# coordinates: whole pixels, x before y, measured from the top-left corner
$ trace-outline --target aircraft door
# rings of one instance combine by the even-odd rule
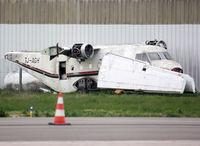
[[[66,61],[62,62],[59,62],[59,79],[62,80],[67,78],[66,71]]]

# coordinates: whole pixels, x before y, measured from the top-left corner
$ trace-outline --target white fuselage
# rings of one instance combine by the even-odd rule
[[[98,46],[94,47],[95,49],[94,56],[91,58],[84,61],[77,60],[77,59],[60,54],[60,55],[50,60],[50,56],[44,53],[44,51],[38,52],[8,52],[5,56],[8,60],[16,63],[26,71],[37,78],[42,82],[54,90],[60,92],[72,92],[77,90],[75,84],[79,79],[84,78],[89,78],[97,82],[97,76],[101,65],[101,61],[103,57],[106,53],[111,53],[119,55],[128,58],[135,59],[137,54],[157,52],[167,52],[167,50],[163,48],[157,46],[145,45],[139,45],[129,45],[107,46]],[[177,62],[170,60],[165,59],[155,60],[151,61],[148,56],[148,61],[151,65],[163,68],[170,70],[177,67],[182,68]]]

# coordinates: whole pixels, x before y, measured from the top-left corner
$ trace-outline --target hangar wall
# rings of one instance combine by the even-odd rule
[[[200,24],[200,4],[199,0],[0,0],[0,15],[1,13],[0,22],[2,24],[66,24]]]
[[[198,56],[200,53],[199,49],[200,43],[200,14],[200,8],[200,0],[55,0],[1,0],[0,3],[0,87],[2,88],[5,75],[9,72],[18,69],[15,65],[4,60],[3,57],[4,53],[9,51],[30,50],[41,50],[49,46],[54,45],[58,42],[62,45],[73,44],[79,42],[87,42],[95,45],[100,44],[131,44],[153,39],[163,39],[168,45],[169,51],[173,58],[179,62],[180,62],[184,69],[184,72],[190,74],[195,80],[198,90],[200,90],[200,69],[199,65],[200,59]]]

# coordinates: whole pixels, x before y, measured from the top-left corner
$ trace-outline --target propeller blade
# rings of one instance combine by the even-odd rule
[[[59,50],[58,44],[57,42],[56,47],[57,53],[56,57],[57,56],[59,55],[58,48]]]

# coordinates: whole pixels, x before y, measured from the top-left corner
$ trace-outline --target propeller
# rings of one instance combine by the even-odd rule
[[[56,55],[51,55],[50,57],[50,61],[56,57],[57,57],[61,54],[64,55],[69,56],[70,50],[67,50],[61,47],[60,48],[58,43],[57,42],[56,46],[55,46],[51,48],[56,48]]]
[[[56,47],[57,53],[56,58],[59,54],[58,49],[59,49],[58,44],[57,42]]]

